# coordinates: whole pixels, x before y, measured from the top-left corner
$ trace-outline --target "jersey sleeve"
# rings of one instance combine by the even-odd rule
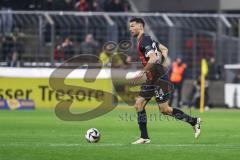
[[[148,36],[147,36],[143,38],[141,46],[142,52],[146,55],[144,56],[149,57],[150,52],[155,50],[153,45],[154,43],[152,39]]]

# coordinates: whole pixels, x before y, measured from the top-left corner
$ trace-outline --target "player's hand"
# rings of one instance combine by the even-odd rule
[[[138,73],[133,79],[132,84],[135,85],[139,79],[140,79],[147,73],[144,71],[142,71]]]

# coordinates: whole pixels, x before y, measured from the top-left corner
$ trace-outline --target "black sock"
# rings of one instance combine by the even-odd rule
[[[140,128],[141,134],[141,138],[148,139],[149,137],[148,138],[147,125],[147,115],[145,109],[139,112],[137,112],[138,117],[137,121],[138,119],[139,130]]]
[[[173,109],[172,116],[179,120],[181,120],[187,122],[193,126],[197,123],[197,118],[192,117],[186,114],[182,111],[180,109],[174,108]]]

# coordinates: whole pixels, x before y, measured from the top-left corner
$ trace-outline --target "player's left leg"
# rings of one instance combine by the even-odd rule
[[[137,119],[139,127],[141,134],[140,138],[147,139],[149,139],[147,129],[147,114],[145,108],[145,107],[149,100],[144,99],[144,98],[140,96],[136,99],[135,108],[137,112],[137,117],[138,117]]]
[[[138,97],[136,99],[135,106],[137,113],[138,118],[137,119],[139,127],[141,133],[140,138],[132,143],[133,144],[146,144],[150,143],[150,140],[148,136],[147,125],[147,115],[145,109],[146,105],[150,99],[154,96],[154,86],[148,84],[144,84],[141,86],[141,90]]]
[[[150,140],[148,136],[147,125],[147,115],[145,109],[145,107],[149,100],[144,99],[143,97],[139,96],[136,100],[135,106],[137,113],[137,119],[141,135],[140,134],[140,138],[139,138],[131,144],[146,144],[150,143]]]
[[[167,101],[163,103],[159,103],[158,101],[158,104],[160,112],[166,115],[172,116],[173,117],[177,119],[188,123],[192,126],[195,131],[195,138],[198,138],[200,135],[200,124],[201,120],[200,118],[196,118],[189,115],[185,113],[179,109],[170,107],[168,101]]]
[[[177,108],[181,108],[182,104],[182,93],[181,95],[182,89],[182,83],[179,83],[178,86],[177,95],[178,93],[177,100]]]

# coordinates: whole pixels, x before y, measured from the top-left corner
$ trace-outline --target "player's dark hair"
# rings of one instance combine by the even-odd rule
[[[139,23],[143,25],[144,28],[145,24],[145,23],[143,19],[142,18],[134,17],[132,18],[131,18],[129,22],[134,22]]]

